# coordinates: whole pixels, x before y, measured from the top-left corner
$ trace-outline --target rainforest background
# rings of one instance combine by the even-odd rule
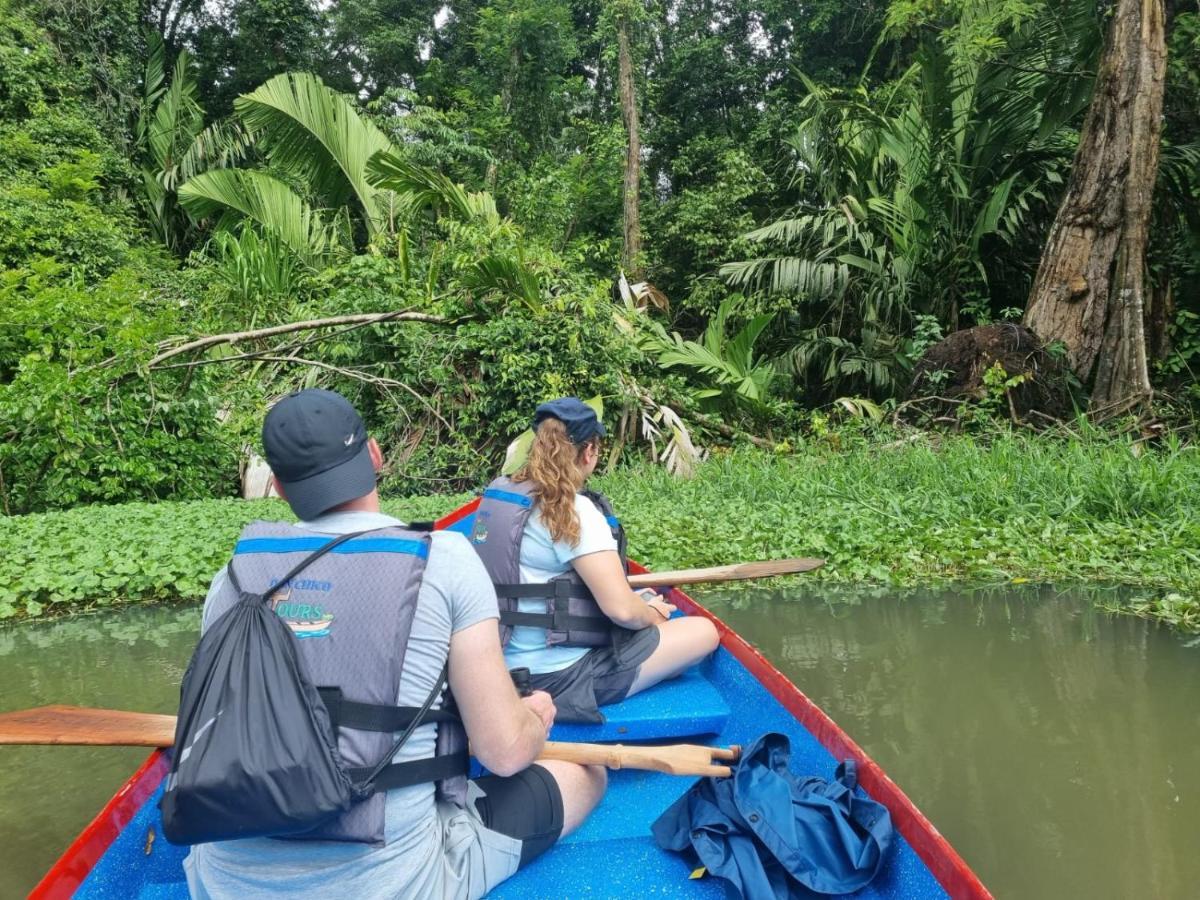
[[[383,488],[391,497],[475,490],[495,471],[538,400],[564,394],[601,398],[611,432],[609,469],[687,475],[713,454],[779,467],[781,485],[814,454],[939,448],[941,441],[1025,441],[1071,460],[1079,441],[1103,446],[1116,481],[1145,453],[1179,454],[1189,447],[1200,354],[1200,11],[1194,2],[1162,3],[1167,56],[1159,154],[1145,249],[1146,338],[1154,394],[1111,415],[1088,415],[1089,380],[1060,367],[1068,401],[1039,416],[1012,402],[1029,373],[991,364],[969,391],[929,405],[958,375],[918,362],[943,336],[976,326],[1020,322],[1074,165],[1111,25],[1122,4],[1086,0],[661,0],[496,0],[489,2],[246,0],[0,2],[0,513],[12,517],[95,504],[233,497],[265,407],[284,392],[314,384],[340,390],[361,408],[388,455]],[[60,595],[10,586],[0,602],[9,616]],[[1049,339],[1040,351],[1053,368],[1072,348]],[[1143,494],[1166,504],[1170,483]]]

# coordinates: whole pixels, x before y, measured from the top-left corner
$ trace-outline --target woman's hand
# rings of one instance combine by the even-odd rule
[[[657,597],[648,601],[647,605],[661,615],[664,621],[668,620],[678,607]]]
[[[635,592],[630,588],[625,571],[615,550],[606,550],[580,556],[571,561],[571,565],[590,589],[602,611],[616,624],[633,631],[662,624],[675,610],[675,606],[666,602],[660,597],[647,598],[644,592]]]
[[[639,597],[652,609],[656,612],[665,620],[669,619],[672,613],[676,611],[677,607],[666,601],[660,593],[655,588],[645,588],[636,592]]]

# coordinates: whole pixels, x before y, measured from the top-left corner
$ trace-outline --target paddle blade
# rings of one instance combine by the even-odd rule
[[[825,560],[810,558],[789,558],[785,559],[748,562],[722,566],[646,573],[628,576],[628,583],[634,588],[733,581],[771,577],[812,571],[824,565]]]
[[[173,744],[176,716],[68,706],[46,706],[0,714],[0,744],[81,745],[111,745],[167,747]]]

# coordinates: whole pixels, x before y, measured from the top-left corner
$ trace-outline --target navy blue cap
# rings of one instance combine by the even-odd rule
[[[547,418],[556,418],[564,423],[570,440],[574,444],[581,444],[595,436],[606,436],[606,430],[593,409],[576,397],[564,397],[542,403],[536,408],[532,427],[536,431],[539,424]]]
[[[301,520],[309,520],[338,505],[368,494],[375,489],[376,477],[368,446],[368,436],[362,419],[350,403],[337,392],[314,388],[292,393],[275,404],[264,419],[262,434],[265,457],[291,508]]]

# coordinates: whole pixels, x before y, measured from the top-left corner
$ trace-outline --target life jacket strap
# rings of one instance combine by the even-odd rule
[[[572,581],[565,579],[555,579],[548,582],[542,583],[510,584],[498,584],[494,585],[497,596],[505,598],[518,599],[569,599],[573,586]]]
[[[527,613],[512,611],[500,611],[500,624],[507,626],[525,626],[558,631],[591,632],[605,633],[613,628],[613,622],[605,616],[583,616],[567,615],[564,610],[553,613]]]
[[[454,753],[401,763],[393,763],[380,770],[370,782],[373,792],[388,791],[424,783],[438,781],[466,774],[469,770],[469,752],[465,750]],[[374,771],[374,767],[347,768],[347,773],[356,784],[368,779]]]
[[[340,688],[318,686],[317,690],[329,713],[333,726],[375,732],[398,732],[408,727],[420,712],[420,707],[405,707],[367,703],[345,699]],[[422,724],[446,722],[457,723],[461,721],[455,713],[443,710],[428,710],[421,719]]]

